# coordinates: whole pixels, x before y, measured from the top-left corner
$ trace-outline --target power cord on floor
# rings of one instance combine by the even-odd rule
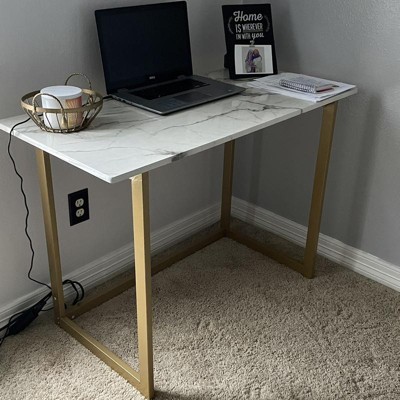
[[[29,121],[31,119],[29,118],[14,125],[10,130],[8,144],[7,148],[8,154],[12,162],[14,170],[20,181],[20,190],[23,196],[26,213],[25,218],[25,234],[28,240],[31,252],[30,266],[27,275],[30,280],[36,283],[47,287],[50,291],[49,293],[32,306],[25,310],[11,316],[7,324],[0,328],[0,332],[6,331],[0,339],[0,347],[7,336],[16,335],[27,327],[38,316],[41,311],[48,311],[52,309],[43,309],[47,302],[52,297],[51,286],[38,280],[34,279],[31,275],[34,263],[35,252],[33,247],[33,243],[28,231],[28,222],[30,213],[25,192],[23,186],[23,177],[18,171],[16,164],[11,152],[12,133],[15,128]],[[85,294],[83,286],[79,282],[67,279],[62,282],[65,285],[71,285],[71,286],[75,292],[75,297],[72,304],[74,305],[83,299]]]
[[[0,332],[5,331],[3,335],[0,339],[0,347],[7,336],[15,335],[22,331],[34,321],[37,317],[41,311],[49,311],[53,309],[53,307],[47,309],[43,309],[47,302],[52,296],[51,290],[49,293],[32,306],[25,310],[21,312],[15,314],[11,316],[7,324],[1,328],[0,327]],[[73,306],[83,299],[85,294],[83,286],[79,282],[67,279],[63,281],[63,285],[71,284],[76,293],[75,298],[72,304]],[[68,307],[64,304],[65,308]]]

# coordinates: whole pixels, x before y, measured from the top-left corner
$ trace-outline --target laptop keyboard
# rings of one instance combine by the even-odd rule
[[[166,84],[161,85],[154,87],[131,92],[131,94],[141,97],[148,100],[151,100],[178,93],[185,91],[194,89],[209,85],[206,83],[202,82],[192,79],[185,79]]]

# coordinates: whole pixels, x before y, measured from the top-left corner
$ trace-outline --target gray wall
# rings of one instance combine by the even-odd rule
[[[398,17],[400,13],[400,4],[391,0],[374,1],[370,0],[272,0],[279,68],[283,70],[292,70],[355,83],[361,88],[359,96],[341,102],[334,142],[322,231],[327,235],[399,265],[400,214],[398,208],[400,193],[399,180],[396,176],[399,169],[400,117],[396,107],[400,104],[399,66],[400,50]],[[18,102],[22,94],[47,85],[59,83],[72,71],[84,71],[91,77],[95,88],[103,92],[104,87],[93,17],[93,9],[140,3],[133,1],[80,0],[54,1],[2,0],[0,7],[0,118],[21,113]],[[234,194],[299,223],[306,224],[320,119],[320,112],[315,112],[238,142]],[[109,185],[53,159],[56,197],[62,256],[67,273],[131,241],[129,183]],[[218,150],[182,161],[151,174],[152,228],[155,229],[213,203],[219,198],[220,161]],[[38,287],[25,279],[30,257],[28,245],[23,234],[24,210],[18,183],[6,153],[7,137],[0,134],[0,308]],[[221,67],[224,44],[220,5],[234,1],[190,0],[189,7],[194,65],[197,73]],[[47,261],[33,149],[24,144],[14,140],[13,151],[23,176],[31,210],[30,229],[37,253],[34,274],[39,279],[48,280]],[[67,193],[85,187],[89,187],[91,206],[91,220],[71,228],[68,223]]]
[[[359,94],[340,103],[333,148],[322,227],[322,232],[347,244],[372,254],[400,266],[400,182],[398,175],[400,168],[400,114],[398,110],[400,103],[400,23],[400,3],[392,0],[373,1],[369,0],[270,0],[273,10],[273,18],[278,60],[280,70],[300,72],[356,84],[359,88]],[[321,113],[315,112],[242,141],[237,155],[235,193],[239,197],[302,224],[306,226],[311,187]]]
[[[46,86],[61,83],[70,72],[83,71],[91,77],[95,89],[105,92],[93,12],[95,9],[145,3],[132,0],[107,1],[103,0],[35,0],[2,0],[0,6],[0,118],[20,114],[19,98],[25,93]],[[132,236],[131,227],[130,187],[128,182],[111,186],[57,160],[53,160],[53,173],[61,250],[65,273],[69,273],[91,261],[131,241]],[[151,174],[152,229],[156,229],[216,202],[219,197],[219,174],[214,172],[221,170],[220,148],[164,168]],[[0,308],[39,287],[26,278],[30,257],[28,245],[23,232],[25,213],[17,179],[12,169],[6,150],[7,136],[2,133],[0,141]],[[198,73],[221,68],[223,55],[225,50],[221,9],[222,1],[209,0],[203,1],[189,0],[188,4],[194,68]],[[48,282],[48,270],[34,153],[33,148],[14,139],[12,150],[19,169],[25,180],[25,187],[31,212],[29,223],[36,253],[34,277]],[[67,194],[85,187],[89,187],[91,220],[74,227],[69,227],[67,201]]]

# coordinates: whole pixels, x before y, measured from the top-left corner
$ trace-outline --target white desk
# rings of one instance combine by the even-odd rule
[[[310,278],[313,276],[327,174],[338,101],[355,94],[356,88],[318,104],[265,92],[258,89],[248,89],[242,94],[165,117],[160,116],[111,100],[105,102],[103,110],[88,130],[68,135],[52,134],[41,131],[31,122],[18,127],[13,135],[36,147],[52,288],[54,304],[55,322],[72,335],[125,378],[145,396],[149,398],[154,396],[152,335],[151,289],[151,275],[161,270],[218,239],[227,236],[269,256]],[[234,140],[317,108],[323,108],[323,116],[309,221],[307,241],[303,261],[296,260],[232,230],[230,224],[234,146]],[[135,265],[135,277],[114,287],[94,298],[90,298],[70,311],[65,311],[56,217],[49,154],[56,157],[110,183],[131,179],[132,189]],[[209,237],[151,267],[150,248],[148,174],[151,170],[211,148],[225,144],[220,230]],[[135,371],[121,359],[79,327],[73,320],[77,316],[120,293],[135,284],[138,321],[139,371]],[[27,117],[19,116],[0,120],[0,129],[10,133],[11,126]]]

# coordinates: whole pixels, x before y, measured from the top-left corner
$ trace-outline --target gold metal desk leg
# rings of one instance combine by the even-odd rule
[[[314,178],[314,182],[308,227],[307,238],[304,256],[304,271],[303,275],[311,279],[314,274],[314,268],[316,257],[323,205],[327,177],[335,123],[338,103],[336,102],[324,106],[321,129],[319,146]]]
[[[232,195],[233,173],[234,159],[235,141],[233,140],[224,144],[224,160],[223,173],[222,192],[221,215],[221,227],[224,231],[226,235],[230,230],[231,207]]]
[[[150,398],[154,397],[153,359],[152,332],[152,312],[151,289],[151,266],[150,243],[149,206],[149,179],[148,172],[134,177],[131,179],[132,187],[133,215],[134,239],[135,265],[136,289],[137,313],[138,337],[139,363],[139,370],[141,390],[145,397]]]
[[[140,175],[132,179],[132,185],[134,220],[134,230],[136,286],[138,321],[139,368],[139,374],[121,359],[92,337],[67,317],[64,306],[64,297],[61,266],[54,197],[51,170],[50,157],[48,153],[38,149],[36,153],[44,219],[52,291],[53,295],[55,322],[68,332],[126,379],[146,397],[151,399],[154,395],[153,368],[152,333],[151,290],[149,215],[148,174]]]
[[[37,148],[36,153],[37,163],[43,210],[45,230],[51,283],[54,306],[54,315],[55,321],[59,326],[61,318],[65,316],[64,299],[64,295],[62,281],[62,277],[59,246],[53,188],[52,179],[50,159],[49,154]]]

